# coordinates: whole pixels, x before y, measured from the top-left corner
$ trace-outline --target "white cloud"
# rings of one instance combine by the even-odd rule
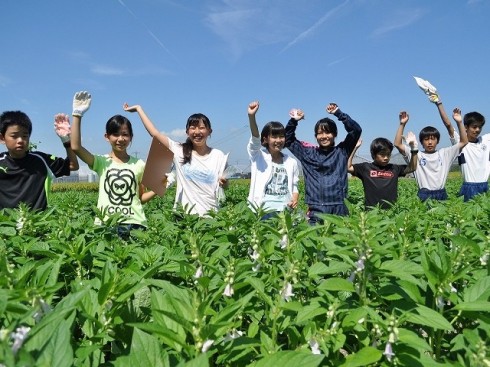
[[[400,11],[398,15],[390,14],[388,15],[390,20],[373,31],[371,35],[373,37],[379,37],[394,31],[405,28],[411,25],[417,21],[425,14],[425,10],[419,9],[409,9],[402,11]]]

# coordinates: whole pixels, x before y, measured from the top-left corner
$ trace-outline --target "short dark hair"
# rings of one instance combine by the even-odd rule
[[[377,137],[379,138],[374,139],[371,144],[370,146],[370,150],[372,158],[375,159],[376,155],[380,153],[385,153],[391,155],[392,151],[393,151],[394,147],[393,143],[389,140],[385,138],[381,137]]]
[[[126,125],[129,131],[130,137],[133,138],[133,131],[132,126],[130,120],[125,117],[121,115],[114,115],[107,121],[106,126],[106,134],[111,135],[117,134],[122,126]]]
[[[440,132],[436,128],[431,126],[427,126],[422,129],[419,134],[419,141],[422,143],[424,139],[425,139],[431,136],[435,137],[437,141],[437,143],[439,143],[440,137]]]
[[[481,126],[483,126],[485,123],[485,119],[483,115],[477,112],[470,112],[464,115],[464,125],[467,126],[471,125],[472,124],[477,124]]]
[[[315,133],[315,137],[317,135],[319,131],[322,132],[330,133],[335,137],[336,137],[338,132],[336,123],[332,120],[329,118],[323,118],[318,121],[315,125],[314,129]]]
[[[285,134],[285,129],[282,123],[275,121],[271,121],[266,124],[263,128],[261,132],[261,145],[265,147],[269,147],[265,141],[268,137],[273,136],[273,137],[280,136],[284,136]]]
[[[18,125],[24,128],[28,131],[29,137],[32,132],[32,123],[29,117],[24,112],[20,111],[4,111],[0,116],[0,133],[5,136],[6,131],[9,126]]]

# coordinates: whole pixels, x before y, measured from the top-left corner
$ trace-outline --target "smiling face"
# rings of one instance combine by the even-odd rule
[[[281,152],[281,151],[284,147],[285,143],[285,136],[284,134],[281,134],[277,135],[273,135],[275,136],[270,135],[264,138],[263,143],[263,145],[267,147],[268,150],[271,154]]]
[[[325,130],[321,130],[319,129],[316,134],[316,139],[318,144],[321,149],[327,149],[334,146],[335,144],[335,135],[330,132],[326,132]]]
[[[212,131],[201,119],[199,122],[191,125],[187,128],[186,132],[194,147],[206,146],[207,139]]]
[[[29,148],[29,144],[30,138],[29,133],[27,129],[19,125],[14,124],[7,127],[4,135],[0,134],[0,138],[1,142],[5,144],[7,149],[9,153],[12,158],[23,158],[26,154]]]
[[[105,134],[106,139],[111,145],[113,151],[118,152],[125,152],[132,140],[131,134],[130,130],[126,124],[122,124],[117,131],[110,134]]]

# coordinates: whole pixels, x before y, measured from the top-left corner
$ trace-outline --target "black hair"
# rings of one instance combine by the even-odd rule
[[[29,117],[24,112],[20,111],[4,111],[0,116],[0,133],[5,136],[6,131],[9,126],[17,125],[27,130],[30,137],[32,130],[32,123]]]
[[[271,121],[264,126],[261,132],[261,145],[268,148],[268,143],[267,145],[266,139],[271,136],[273,137],[284,136],[285,134],[285,129],[282,123],[275,121]]]
[[[126,125],[128,129],[131,139],[133,138],[133,131],[132,126],[130,120],[125,117],[121,115],[115,115],[110,118],[109,119],[106,124],[106,133],[107,135],[111,135],[118,134],[122,126]]]
[[[485,119],[483,115],[478,112],[470,112],[464,115],[464,126],[468,126],[472,124],[478,124],[481,128],[485,123]]]
[[[393,143],[389,140],[385,138],[381,137],[380,137],[373,140],[370,146],[370,150],[372,158],[375,159],[376,155],[382,153],[383,153],[391,155],[392,151],[393,151],[394,147]]]
[[[202,121],[206,128],[208,128],[212,133],[211,123],[208,117],[201,113],[191,114],[188,119],[186,125],[186,133],[188,133],[189,128],[192,126],[198,126]],[[183,159],[182,164],[190,163],[192,156],[193,145],[191,139],[187,137],[186,142],[182,143],[183,151]]]
[[[319,132],[323,132],[330,133],[335,137],[336,137],[338,132],[336,123],[332,120],[329,118],[323,118],[318,121],[315,125],[314,129],[316,137]]]
[[[440,132],[436,128],[431,126],[427,126],[422,129],[419,134],[419,141],[422,143],[424,139],[425,139],[432,136],[433,137],[435,137],[437,141],[437,143],[439,143],[440,137]]]

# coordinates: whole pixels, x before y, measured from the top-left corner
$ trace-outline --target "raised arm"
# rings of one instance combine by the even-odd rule
[[[73,110],[72,114],[73,118],[71,133],[71,148],[79,158],[87,164],[92,169],[94,162],[94,156],[86,149],[82,146],[81,139],[81,122],[83,114],[89,109],[91,102],[91,96],[88,92],[83,91],[75,93],[73,100]]]
[[[445,111],[442,101],[440,101],[439,96],[436,94],[431,94],[433,95],[429,95],[429,100],[435,104],[437,108],[442,121],[446,128],[448,132],[450,138],[453,139],[454,137],[454,128],[452,125],[450,120]]]
[[[73,150],[71,148],[71,135],[71,129],[68,115],[61,113],[55,115],[54,128],[55,132],[59,137],[66,151],[69,162],[69,167],[70,171],[75,171],[79,169],[79,165],[77,157]]]
[[[413,172],[416,170],[418,162],[418,145],[415,134],[412,132],[408,132],[406,140],[409,145],[411,149],[411,158],[404,172],[406,174]]]
[[[354,170],[353,161],[355,155],[357,151],[362,144],[362,140],[363,139],[359,138],[351,154],[349,155],[347,167],[348,167],[348,173],[353,174],[354,174]]]
[[[151,136],[157,138],[165,147],[169,148],[169,141],[167,136],[158,131],[158,130],[147,116],[143,109],[140,105],[136,105],[130,106],[126,103],[123,105],[123,109],[128,112],[137,112],[144,126]]]
[[[362,129],[360,125],[355,121],[347,114],[341,111],[337,104],[331,102],[326,108],[327,112],[336,116],[338,120],[342,122],[347,133],[346,139],[344,141],[348,154],[350,155],[354,149],[362,133]]]
[[[298,123],[300,120],[304,119],[304,112],[299,109],[291,109],[289,113],[290,119],[285,128],[285,145],[297,158],[301,160],[300,153],[300,147],[301,143],[297,139],[295,133]]]
[[[467,145],[468,141],[468,139],[466,131],[463,122],[461,111],[458,107],[453,110],[453,118],[457,124],[458,128],[458,132],[460,137],[458,144],[460,148],[460,151]]]
[[[405,156],[405,150],[402,139],[405,126],[409,120],[409,116],[407,112],[402,110],[399,114],[399,125],[395,136],[394,143],[395,146],[402,155]]]
[[[251,134],[252,136],[257,138],[260,137],[258,128],[255,115],[259,108],[259,103],[258,101],[254,101],[248,104],[248,113],[249,123]]]

